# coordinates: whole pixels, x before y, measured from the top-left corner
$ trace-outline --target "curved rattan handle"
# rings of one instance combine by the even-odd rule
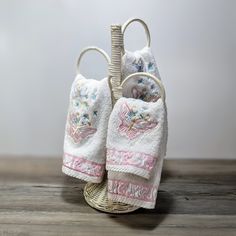
[[[134,22],[137,22],[142,23],[140,24],[144,27],[147,38],[147,44],[146,46],[150,47],[151,42],[151,38],[149,29],[146,23],[142,20],[138,18],[132,18],[128,20],[122,25],[122,33],[124,36],[125,31],[130,24]],[[124,52],[124,47],[123,49],[123,54]]]
[[[163,101],[165,101],[165,90],[163,85],[161,81],[155,76],[149,73],[143,72],[139,72],[131,74],[124,79],[121,85],[121,88],[122,90],[124,86],[127,81],[132,78],[135,77],[137,78],[137,76],[143,76],[151,78],[159,87],[160,89],[160,93],[161,93],[160,95]]]
[[[80,69],[79,68],[81,60],[84,54],[89,51],[96,51],[103,55],[109,65],[110,63],[110,58],[106,52],[102,49],[94,46],[89,46],[91,47],[87,47],[82,50],[77,61],[77,73],[80,73]]]

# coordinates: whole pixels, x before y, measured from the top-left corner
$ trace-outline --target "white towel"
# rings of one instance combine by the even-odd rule
[[[138,50],[134,52],[126,51],[122,58],[122,64],[121,68],[122,72],[122,79],[125,79],[129,75],[138,72],[146,72],[154,75],[160,79],[160,77],[156,62],[150,47],[145,47],[141,50]],[[130,97],[143,100],[148,102],[151,101],[157,101],[160,92],[159,88],[153,80],[148,77],[139,76],[137,80],[137,78],[130,79],[127,83],[126,86],[123,90],[123,97]]]
[[[110,91],[107,78],[100,81],[84,78],[80,73],[75,79],[72,85],[70,96],[70,102],[66,126],[64,145],[64,154],[62,170],[65,174],[90,182],[97,183],[102,181],[105,169],[105,157],[106,149],[105,149],[107,129],[108,119],[112,108]]]
[[[166,152],[167,132],[167,117],[165,104],[161,98],[154,102],[145,102],[141,100],[130,98],[121,98],[116,103],[110,116],[108,127],[107,146],[107,157],[106,168],[108,171],[108,198],[114,201],[117,201],[146,208],[154,208],[159,184],[160,180],[163,160]]]

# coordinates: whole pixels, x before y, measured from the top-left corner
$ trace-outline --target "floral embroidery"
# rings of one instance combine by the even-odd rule
[[[150,172],[153,168],[157,158],[156,158],[153,156],[143,153],[139,152],[123,151],[117,150],[113,148],[114,149],[107,149],[107,165],[114,165],[133,166]]]
[[[87,85],[82,81],[78,81],[72,89],[71,97],[72,99],[72,105],[77,108],[80,109],[85,109],[92,105],[96,99],[97,95],[97,89],[98,88]]]
[[[135,59],[132,64],[135,68],[137,73],[138,72],[143,72],[144,70],[144,62],[140,57],[137,61],[137,59]]]
[[[159,93],[159,88],[155,83],[153,80],[148,77],[140,76],[139,79],[136,79],[137,83],[131,90],[132,96],[133,98],[138,99],[149,102],[154,102],[158,100],[160,98]],[[139,72],[147,72],[152,74],[156,74],[156,70],[157,70],[154,62],[152,61],[146,62],[140,57],[141,58],[137,58],[131,63],[132,68],[132,70],[131,68],[132,73]]]
[[[94,134],[97,130],[94,124],[98,115],[98,110],[91,110],[96,99],[97,95],[97,88],[92,87],[87,85],[82,82],[84,81],[79,81],[73,86],[71,94],[71,103],[68,117],[67,128],[66,127],[67,133],[74,143],[78,144],[78,143]]]
[[[149,62],[147,66],[149,74],[150,73],[155,71],[155,66],[153,62]]]
[[[74,143],[79,143],[84,139],[90,136],[96,132],[96,128],[91,127],[91,125],[89,117],[87,114],[85,114],[81,116],[80,115],[79,113],[71,113],[69,116],[69,124],[67,130],[67,132],[72,139],[73,139]]]
[[[64,153],[63,166],[64,166],[75,171],[77,171],[83,173],[87,175],[96,177],[100,177],[103,175],[104,171],[104,164],[100,164],[92,161],[86,160],[85,158],[72,155],[68,154],[69,153]]]
[[[142,201],[151,202],[155,202],[157,191],[157,187],[155,186],[146,184],[146,185],[141,183],[137,183],[114,179],[108,179],[108,192],[111,194],[119,195],[124,196],[128,198],[136,199]]]
[[[157,126],[158,122],[151,117],[148,113],[145,113],[145,107],[137,109],[134,105],[131,109],[131,107],[129,107],[127,103],[123,103],[120,110],[119,115],[120,123],[118,127],[118,131],[119,131],[121,135],[125,136],[130,139],[134,139],[135,138],[146,131],[153,128]]]

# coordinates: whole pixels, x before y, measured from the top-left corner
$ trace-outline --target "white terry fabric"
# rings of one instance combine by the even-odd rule
[[[85,78],[80,74],[78,74],[74,81],[71,88],[69,109],[67,118],[64,142],[64,153],[62,171],[66,174],[89,182],[98,183],[102,181],[105,169],[105,157],[106,151],[105,147],[108,121],[112,108],[110,91],[107,77],[100,81]]]
[[[109,120],[107,138],[107,159],[106,166],[107,170],[118,171],[135,174],[144,178],[149,178],[156,161],[160,157],[164,126],[165,111],[162,99],[160,99],[156,102],[145,102],[141,100],[130,98],[125,98],[123,97],[118,100],[114,107]]]
[[[151,50],[150,47],[145,47],[141,50],[138,50],[134,52],[126,51],[122,58],[122,64],[121,68],[122,74],[122,81],[129,75],[138,72],[146,72],[154,75],[160,79],[160,77],[156,62]],[[159,97],[160,92],[159,88],[153,80],[148,77],[138,76],[138,78],[133,78],[128,81],[125,88],[123,90],[123,97],[130,97],[143,100],[148,102],[151,101],[156,101]]]
[[[167,133],[167,118],[166,107],[161,98],[155,103],[152,102],[148,103],[143,101],[130,98],[121,98],[115,105],[110,117],[107,141],[107,160],[106,167],[108,171],[108,198],[114,201],[117,201],[145,208],[151,209],[155,207],[156,199],[161,176],[163,160],[166,153]],[[137,124],[132,124],[133,113],[138,119],[136,120]],[[126,110],[127,105],[131,110]],[[128,114],[130,113],[132,117]]]

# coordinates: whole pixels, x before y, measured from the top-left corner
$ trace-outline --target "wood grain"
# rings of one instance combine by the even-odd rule
[[[156,209],[152,210],[141,209],[131,214],[123,215],[112,215],[99,212],[89,207],[85,202],[82,194],[84,183],[76,179],[65,176],[61,172],[61,159],[23,158],[0,158],[0,236],[17,235],[23,236],[28,235],[132,235],[202,235],[220,235],[236,235],[236,161],[232,160],[166,160],[164,166],[161,185],[159,191]]]

